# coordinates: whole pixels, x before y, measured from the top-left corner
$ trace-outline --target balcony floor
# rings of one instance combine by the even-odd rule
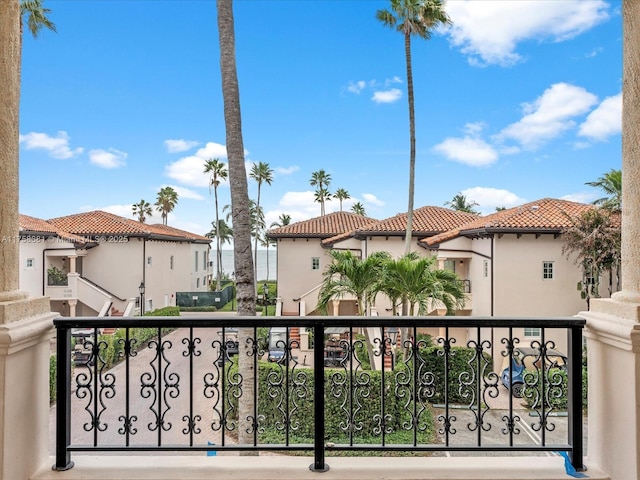
[[[96,456],[74,455],[75,467],[65,472],[52,471],[50,465],[54,463],[53,459],[29,480],[123,480],[321,480],[422,480],[426,478],[437,480],[563,480],[575,478],[565,473],[563,458],[557,456],[547,457],[454,457],[408,458],[355,457],[328,457],[329,472],[319,473],[310,471],[311,457],[287,457],[270,455],[255,457],[221,456]],[[590,480],[609,480],[608,476],[596,469],[589,469],[586,473]]]

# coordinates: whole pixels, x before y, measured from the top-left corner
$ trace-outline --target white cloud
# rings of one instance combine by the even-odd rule
[[[461,193],[466,197],[467,201],[475,201],[478,205],[478,209],[483,214],[495,213],[497,207],[503,207],[510,208],[527,202],[526,200],[509,191],[504,189],[500,189],[484,187],[474,187],[463,190]]]
[[[289,192],[285,193],[278,203],[278,213],[276,216],[276,221],[280,213],[286,213],[291,216],[291,223],[292,223],[320,216],[320,204],[314,201],[315,196],[315,192],[311,191],[305,191],[301,192]],[[325,210],[327,206],[325,203]]]
[[[450,160],[471,166],[487,166],[493,164],[498,158],[498,154],[494,148],[483,140],[479,138],[475,138],[471,136],[466,136],[462,138],[449,137],[432,148],[442,154]]]
[[[289,167],[275,167],[274,170],[276,174],[284,176],[290,175],[300,170],[300,167],[296,165]]]
[[[561,197],[562,200],[566,200],[576,202],[589,204],[601,196],[596,193],[582,192],[578,192],[576,193],[568,194]]]
[[[50,136],[45,133],[32,132],[19,136],[19,140],[27,150],[40,149],[48,151],[50,157],[58,159],[66,159],[71,158],[80,154],[85,150],[81,147],[71,149],[69,145],[70,136],[64,131],[58,131],[55,137]]]
[[[384,84],[386,88],[387,87],[393,84],[402,83],[403,83],[403,81],[399,76],[395,76],[389,79],[386,79]]]
[[[204,200],[205,197],[190,189],[178,186],[172,185],[170,186],[177,192],[179,199],[183,198],[187,199],[200,200]],[[163,185],[164,187],[169,185]]]
[[[195,187],[209,187],[209,178],[204,172],[204,161],[210,158],[218,158],[226,160],[227,157],[226,146],[213,142],[207,142],[205,146],[197,150],[194,155],[181,158],[165,167],[165,175],[175,180],[184,185]],[[226,185],[225,181],[220,185]]]
[[[132,204],[127,205],[113,205],[97,208],[97,210],[105,211],[116,215],[131,219],[135,219],[132,209]],[[95,210],[95,208],[89,208],[87,206],[86,211]],[[149,222],[149,217],[147,214],[147,222]],[[158,212],[158,216],[160,215]],[[150,223],[154,223],[153,221]]]
[[[127,158],[127,153],[118,150],[110,147],[108,150],[96,149],[90,150],[89,157],[91,163],[99,167],[109,169],[118,168],[126,165],[125,159]]]
[[[362,80],[355,82],[349,82],[347,89],[350,92],[356,94],[360,94],[365,87],[366,86],[366,82]]]
[[[377,103],[392,103],[398,101],[402,96],[402,92],[398,89],[394,88],[389,90],[383,91],[375,91],[372,97],[372,100]]]
[[[200,144],[200,142],[196,141],[187,140],[181,139],[169,139],[164,141],[165,147],[169,153],[176,153],[186,151],[191,149]]]
[[[506,66],[522,61],[521,55],[516,51],[518,43],[531,40],[560,42],[575,37],[609,18],[609,6],[604,0],[524,0],[509,2],[502,0],[460,0],[446,2],[447,12],[452,20],[452,27],[447,30],[450,42],[468,56],[471,65],[482,65],[495,64]]]
[[[575,123],[572,118],[586,113],[597,101],[597,97],[583,88],[564,83],[557,83],[548,88],[545,92],[532,103],[526,103],[522,105],[524,115],[522,119],[504,128],[495,138],[499,141],[506,139],[514,139],[525,148],[534,149],[551,140],[561,135],[566,131],[574,127]]]
[[[622,93],[609,97],[602,101],[600,105],[589,114],[586,119],[580,126],[578,133],[579,136],[583,136],[595,140],[602,141],[613,135],[621,133],[622,125]]]
[[[363,193],[362,196],[365,201],[370,204],[381,207],[385,205],[385,203],[377,198],[374,194],[367,193]]]

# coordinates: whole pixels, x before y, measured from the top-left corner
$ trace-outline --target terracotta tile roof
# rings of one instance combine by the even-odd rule
[[[85,243],[83,238],[73,234],[64,231],[57,228],[53,225],[42,219],[21,214],[19,216],[19,229],[22,234],[27,232],[35,234],[51,234],[74,243]]]
[[[473,221],[441,234],[420,240],[421,243],[431,246],[461,236],[469,236],[496,233],[560,233],[569,223],[567,216],[575,216],[595,207],[591,205],[557,199],[545,198],[479,218]]]
[[[106,235],[122,235],[146,237],[159,237],[177,240],[187,240],[208,243],[212,241],[206,237],[188,232],[172,227],[161,225],[150,225],[103,211],[92,211],[51,219],[47,221],[58,228],[83,236]]]
[[[369,217],[359,215],[349,212],[334,212],[322,216],[280,227],[268,231],[266,235],[270,238],[293,238],[297,237],[320,238],[327,238],[354,231],[360,227],[376,221],[378,221]]]
[[[436,206],[425,206],[414,210],[412,226],[413,235],[426,236],[438,234],[452,229],[469,222],[478,219],[477,215]],[[407,213],[402,213],[373,224],[362,227],[358,229],[357,234],[369,235],[373,234],[396,235],[404,235],[406,231],[407,219]]]

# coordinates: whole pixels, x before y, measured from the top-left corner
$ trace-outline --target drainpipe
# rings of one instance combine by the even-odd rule
[[[491,235],[490,240],[491,240],[490,247],[490,266],[491,270],[490,277],[490,316],[493,317],[494,315],[494,235]],[[495,352],[494,331],[494,327],[491,327],[491,354],[495,367]]]

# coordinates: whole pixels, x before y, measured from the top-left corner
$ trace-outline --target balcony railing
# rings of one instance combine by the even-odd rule
[[[567,452],[575,469],[583,468],[582,399],[582,330],[586,321],[578,318],[398,317],[215,317],[208,318],[168,317],[134,318],[59,318],[54,321],[57,332],[56,470],[72,468],[71,452],[161,452],[273,451],[282,452],[305,451],[313,453],[312,471],[326,471],[325,453],[342,451],[409,452]],[[525,329],[540,329],[540,337],[530,342],[533,353],[517,391],[517,350],[525,341],[514,334]],[[280,338],[269,337],[270,327],[305,327],[313,333],[313,350],[307,358],[288,328]],[[566,365],[562,366],[551,351],[566,345]],[[72,350],[83,350],[86,358],[72,369]],[[521,392],[529,407],[523,407],[512,394]],[[119,328],[113,336],[100,335],[101,329]],[[432,347],[424,331],[435,332]],[[272,354],[273,348],[282,351],[281,357]],[[81,328],[82,337],[71,336]],[[274,363],[267,362],[268,357],[280,359]],[[507,368],[496,367],[503,359]],[[404,338],[393,341],[396,332]]]

